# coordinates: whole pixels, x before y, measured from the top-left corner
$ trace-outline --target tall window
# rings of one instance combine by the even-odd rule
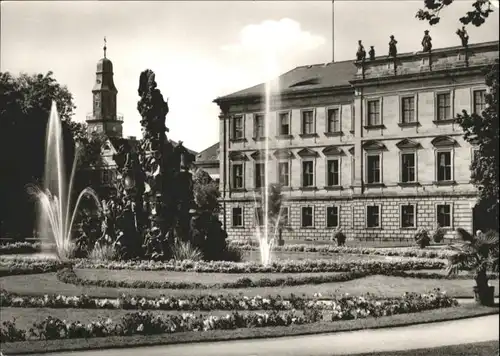
[[[255,186],[256,188],[260,188],[264,186],[265,182],[265,167],[264,163],[256,163],[255,166]]]
[[[233,118],[232,137],[232,139],[242,139],[243,137],[243,117],[239,116],[237,116]]]
[[[289,208],[287,207],[281,207],[280,218],[281,221],[283,226],[288,226],[289,224]]]
[[[329,206],[331,207],[327,207],[326,212],[327,227],[331,228],[340,226],[339,225],[339,208],[336,206]]]
[[[315,133],[314,126],[314,111],[312,110],[305,110],[303,111],[302,112],[302,133],[305,134],[311,134]]]
[[[451,119],[451,97],[450,93],[442,93],[437,95],[437,120],[446,120]]]
[[[477,90],[473,92],[473,103],[474,107],[473,111],[474,113],[479,115],[485,110],[486,106],[486,90]]]
[[[451,153],[450,151],[446,151],[444,152],[438,152],[437,155],[437,181],[451,181],[452,179],[452,170]]]
[[[304,161],[302,162],[302,166],[303,186],[306,187],[313,187],[314,185],[314,162],[312,161]]]
[[[372,100],[368,101],[368,120],[367,125],[369,126],[373,126],[380,125],[381,122],[380,117],[380,100],[376,99],[378,100]]]
[[[380,154],[375,154],[377,155],[368,155],[367,158],[367,183],[369,184],[380,183],[381,181]]]
[[[282,135],[289,135],[290,133],[290,117],[288,112],[281,112],[283,113],[279,113],[279,134]]]
[[[301,210],[301,226],[304,227],[313,227],[313,208],[311,207],[302,207]]]
[[[412,228],[416,226],[415,219],[415,205],[407,204],[409,205],[402,205],[401,208],[401,227],[404,228]]]
[[[265,120],[263,119],[265,118],[264,115],[255,115],[254,120],[254,137],[257,138],[263,138],[265,135],[265,128],[264,124]]]
[[[405,153],[401,154],[401,180],[403,183],[414,182],[416,181],[415,172],[415,153]]]
[[[289,163],[287,162],[279,162],[278,165],[279,183],[283,186],[289,186]]]
[[[414,97],[406,97],[402,99],[402,123],[410,123],[415,122],[415,101]]]
[[[340,185],[339,166],[339,162],[338,158],[333,160],[328,160],[327,163],[327,185],[330,186],[336,186]]]
[[[243,225],[243,209],[240,207],[234,207],[232,210],[232,226],[235,227],[242,227]]]
[[[233,188],[238,189],[244,188],[243,187],[243,165],[241,164],[233,164],[232,167],[232,176]]]
[[[367,227],[370,228],[378,228],[381,226],[380,221],[380,206],[376,205],[374,206],[367,206],[366,209],[366,219]]]
[[[327,116],[328,114],[327,131],[329,133],[334,133],[339,132],[341,131],[340,122],[340,111],[337,107],[333,109],[328,109]]]
[[[436,220],[440,227],[445,227],[443,228],[451,227],[451,206],[448,204],[440,204],[436,206],[437,212]]]

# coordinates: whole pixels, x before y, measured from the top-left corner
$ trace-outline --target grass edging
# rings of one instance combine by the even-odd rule
[[[499,349],[498,340],[489,341],[443,346],[427,348],[422,348],[410,350],[387,351],[379,352],[373,352],[352,354],[351,356],[427,356],[431,355],[436,356],[472,356],[470,355],[479,356],[491,356],[498,355]]]
[[[206,342],[293,336],[317,334],[322,333],[354,331],[358,330],[408,326],[413,325],[464,319],[488,315],[498,314],[500,309],[496,307],[491,308],[476,306],[459,306],[455,307],[424,311],[419,313],[401,314],[386,317],[330,322],[321,322],[305,325],[297,325],[281,327],[250,328],[230,330],[220,330],[200,332],[186,332],[170,334],[161,334],[149,336],[138,335],[123,337],[118,336],[86,339],[71,339],[34,341],[7,343],[2,344],[2,352],[11,355],[36,354],[54,352],[62,352],[99,349],[140,347],[198,342]]]

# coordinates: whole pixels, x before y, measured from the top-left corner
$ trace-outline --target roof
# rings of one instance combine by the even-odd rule
[[[108,137],[110,141],[115,148],[115,149],[125,142],[132,146],[132,147],[136,146],[139,141],[137,138],[133,137],[120,138],[116,137]],[[185,147],[187,151],[191,154],[195,156],[197,155],[197,152]],[[176,144],[177,146],[178,142],[171,140],[167,139],[168,141],[175,146]]]
[[[219,149],[220,144],[217,142],[199,153],[196,156],[196,162],[203,162],[218,161]]]
[[[198,154],[197,152],[190,149],[184,146],[189,153],[195,156]],[[175,146],[179,143],[177,142],[172,140],[168,140],[169,142]]]
[[[333,62],[296,67],[296,68],[279,76],[276,80],[279,82],[280,94],[285,94],[330,88],[337,88],[350,86],[350,81],[354,79],[357,72],[356,60],[346,60],[348,61]],[[260,98],[265,95],[265,84],[262,83],[255,86],[232,93],[218,98],[213,101],[219,103],[239,99]],[[498,41],[492,41],[468,45],[470,49],[474,49],[491,46],[498,46]],[[433,49],[433,53],[445,52],[458,50],[462,48],[461,46],[454,46],[450,47]],[[398,54],[398,58],[413,56],[417,53],[422,52],[407,52]],[[391,57],[385,55],[383,56],[377,56],[375,60],[386,60]]]
[[[296,67],[296,68],[277,77],[281,94],[284,94],[309,90],[346,86],[350,86],[349,82],[357,72],[357,68],[354,64],[354,60],[347,60],[349,61],[334,62]],[[265,83],[260,84],[222,97],[217,98],[214,102],[224,101],[234,99],[256,97],[260,97],[265,95]]]

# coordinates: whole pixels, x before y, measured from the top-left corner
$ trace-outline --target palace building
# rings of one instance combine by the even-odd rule
[[[231,238],[248,238],[253,235],[256,223],[255,196],[259,196],[266,172],[272,183],[281,183],[284,198],[283,209],[290,229],[282,231],[284,240],[331,239],[333,229],[341,228],[348,238],[377,239],[412,238],[418,228],[433,229],[438,225],[447,229],[450,238],[454,228],[461,227],[469,231],[478,228],[479,221],[474,211],[477,197],[476,188],[470,183],[470,166],[475,148],[463,140],[462,130],[454,118],[463,111],[480,112],[485,108],[484,70],[498,59],[499,42],[495,41],[460,47],[441,48],[426,52],[399,54],[395,57],[382,56],[361,61],[346,61],[298,67],[278,77],[280,94],[271,98],[270,126],[268,137],[264,137],[264,101],[265,85],[261,84],[214,100],[220,108],[220,145],[219,150],[220,182],[225,228]],[[264,140],[268,140],[269,157],[262,150]]]

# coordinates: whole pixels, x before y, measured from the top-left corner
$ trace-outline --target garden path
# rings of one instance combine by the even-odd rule
[[[138,348],[88,351],[49,354],[53,356],[129,356],[141,354],[152,356],[186,356],[190,355],[221,356],[262,356],[266,355],[281,356],[288,356],[309,355],[313,356],[350,355],[361,353],[419,349],[496,340],[499,340],[499,314],[459,320],[390,328],[365,330],[291,337],[214,342],[168,345]]]

